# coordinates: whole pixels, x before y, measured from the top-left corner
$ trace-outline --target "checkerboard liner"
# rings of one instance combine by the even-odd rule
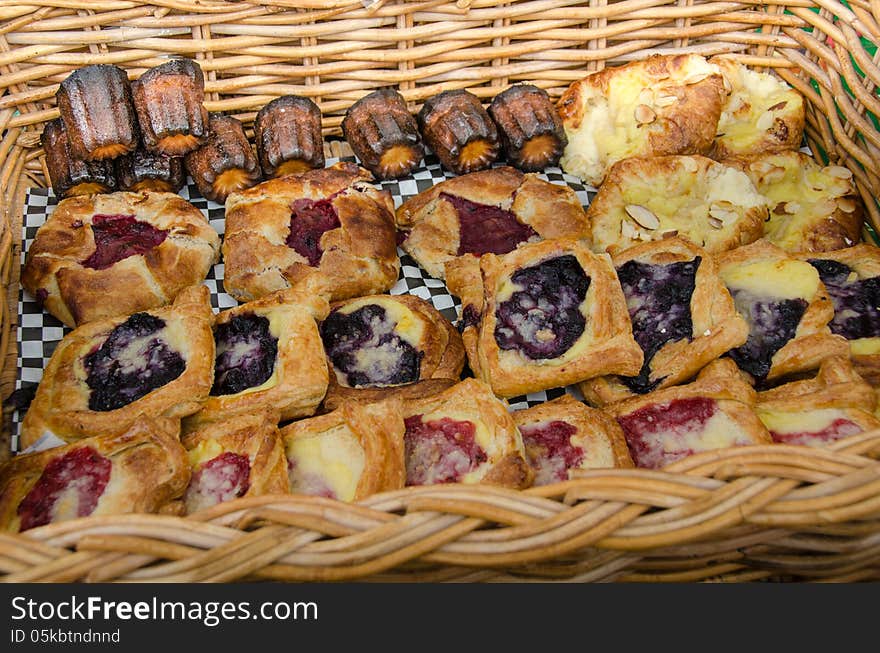
[[[16,336],[19,344],[16,389],[35,388],[57,344],[69,330],[55,318],[44,311],[32,295],[20,288],[18,306],[20,318]],[[458,298],[450,294],[443,281],[431,277],[408,255],[399,249],[401,260],[400,276],[395,286],[390,290],[390,294],[412,294],[430,302],[447,318],[455,323],[461,307]],[[381,187],[392,194],[396,207],[409,198],[455,175],[442,169],[436,157],[429,156],[422,167],[407,178],[381,182]],[[27,194],[23,217],[22,264],[39,227],[43,224],[59,202],[50,189],[32,187]],[[203,198],[192,181],[188,181],[179,194],[200,209],[222,238],[225,226],[224,207]],[[204,282],[210,290],[212,306],[216,312],[238,305],[236,301],[223,288],[224,266],[221,262],[213,266]],[[584,184],[577,178],[553,167],[538,175],[542,178],[556,184],[567,185],[573,189],[583,205],[587,206],[595,193],[595,189]],[[578,389],[572,386],[534,393],[508,400],[511,410],[527,408],[560,396],[567,392],[581,399]],[[23,413],[17,410],[13,415],[12,451],[18,451],[18,434]],[[328,159],[327,166],[335,163],[339,159]]]

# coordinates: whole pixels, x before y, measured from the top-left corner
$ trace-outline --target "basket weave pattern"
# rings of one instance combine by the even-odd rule
[[[250,0],[242,2],[163,0],[145,3],[122,0],[0,0],[0,282],[8,301],[0,301],[0,385],[5,398],[14,386],[22,201],[27,187],[48,185],[39,136],[44,123],[58,115],[53,102],[58,83],[75,68],[92,63],[116,63],[135,77],[174,54],[196,57],[206,74],[206,107],[250,121],[261,106],[283,93],[310,96],[322,108],[326,135],[337,135],[345,108],[379,85],[398,88],[415,112],[426,98],[445,89],[466,88],[487,100],[517,80],[535,83],[555,97],[588,71],[658,53],[726,54],[759,69],[771,69],[807,98],[807,138],[815,153],[852,170],[874,227],[880,227],[880,155],[878,54],[872,43],[880,42],[880,4],[874,1],[704,2],[697,0],[532,0],[501,2],[493,0]],[[601,580],[660,581],[791,579],[880,580],[880,432],[850,437],[825,450],[785,446],[744,447],[691,456],[660,472],[599,469],[567,482],[522,492],[460,485],[413,488],[375,496],[355,506],[313,497],[269,497],[236,500],[190,518],[153,515],[85,518],[0,537],[0,573],[6,581],[230,581],[242,579],[443,581]],[[328,155],[347,154],[343,143],[329,142]]]

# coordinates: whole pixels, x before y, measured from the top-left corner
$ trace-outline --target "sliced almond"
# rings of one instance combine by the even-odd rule
[[[719,200],[712,203],[712,207],[723,210],[729,211],[735,208],[735,204],[727,200]]]
[[[731,93],[733,89],[732,85],[727,76],[722,74],[722,82],[724,90],[729,94]]]
[[[686,85],[691,85],[696,84],[706,79],[711,73],[700,73],[689,76],[682,82]]]
[[[771,111],[765,111],[758,119],[756,123],[756,128],[761,131],[765,131],[770,129],[773,126],[775,119]]]
[[[650,106],[644,104],[640,104],[636,106],[634,113],[634,117],[637,123],[642,124],[647,124],[653,122],[656,118],[656,114]]]
[[[649,105],[653,102],[654,98],[654,92],[649,88],[643,88],[640,92],[637,99],[637,104],[644,104]]]
[[[773,105],[768,108],[768,111],[778,111],[782,109],[787,105],[787,101],[782,101]]]
[[[837,206],[843,211],[847,213],[853,213],[856,209],[856,203],[853,199],[845,197],[841,197],[836,200]]]
[[[829,166],[824,169],[825,173],[829,175],[838,179],[843,179],[847,180],[852,178],[853,174],[848,168],[841,166]]]
[[[666,231],[661,234],[661,237],[665,239],[666,238],[670,238],[674,237],[678,235],[678,230],[669,230],[671,231]]]
[[[816,204],[814,209],[817,215],[831,216],[837,209],[838,205],[836,200],[828,198],[826,198]]]
[[[771,163],[767,161],[754,161],[749,166],[750,170],[756,173],[761,175],[765,174],[774,168],[775,166]]]
[[[780,215],[787,214],[786,205],[788,204],[785,202],[778,202],[772,210],[772,213]]]
[[[723,229],[724,225],[723,221],[719,219],[712,216],[708,216],[708,222],[711,227],[715,229]]]
[[[801,209],[801,205],[798,203],[793,201],[785,202],[785,213],[792,215],[798,213]]]
[[[664,107],[670,106],[678,102],[678,98],[673,95],[664,95],[657,98],[654,102],[655,106]]]
[[[656,215],[644,206],[636,204],[630,204],[625,206],[625,210],[630,217],[641,226],[647,229],[652,230],[656,229],[661,225]]]

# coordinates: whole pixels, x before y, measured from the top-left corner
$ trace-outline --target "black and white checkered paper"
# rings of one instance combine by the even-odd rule
[[[17,390],[33,390],[41,380],[43,371],[58,343],[69,330],[55,318],[44,311],[32,295],[20,289],[18,307],[20,319],[17,336],[19,344]],[[390,294],[412,294],[430,302],[448,319],[456,322],[460,308],[458,298],[450,294],[443,281],[431,277],[400,249],[401,263],[400,275],[397,284],[390,290]],[[444,170],[434,156],[428,156],[424,166],[405,179],[381,182],[381,186],[392,194],[396,207],[409,198],[455,175]],[[49,189],[34,188],[28,192],[23,217],[22,266],[29,247],[35,237],[37,231],[54,209],[58,201]],[[224,207],[203,198],[191,181],[178,193],[199,208],[222,237],[225,229]],[[224,265],[221,261],[211,269],[205,282],[211,292],[211,301],[215,312],[238,305],[236,301],[223,288]],[[594,194],[594,188],[585,185],[577,178],[562,172],[559,168],[548,168],[541,177],[553,183],[567,185],[573,189],[584,206],[588,205]],[[571,387],[538,392],[509,400],[511,409],[527,408],[562,395],[567,391],[579,397],[577,388]],[[18,410],[13,417],[12,449],[17,452],[18,430],[23,414]],[[337,159],[329,159],[327,165],[335,163]]]

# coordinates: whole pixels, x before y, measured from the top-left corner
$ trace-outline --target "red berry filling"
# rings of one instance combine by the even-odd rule
[[[185,501],[190,512],[210,507],[217,504],[243,496],[249,489],[250,462],[247,456],[231,452],[225,452],[201,465],[193,475],[186,493]]]
[[[829,443],[864,431],[859,425],[847,419],[837,418],[826,428],[816,431],[808,431],[781,433],[770,431],[771,438],[777,443],[799,445],[813,445],[821,443]]]
[[[632,458],[637,466],[656,469],[695,453],[681,441],[679,448],[668,448],[670,439],[674,442],[684,440],[686,436],[703,431],[707,423],[717,411],[718,407],[715,400],[701,397],[696,397],[649,405],[617,419],[624,432]]]
[[[407,479],[406,485],[426,485],[459,481],[466,474],[472,471],[489,458],[475,440],[476,425],[469,421],[461,421],[445,418],[423,422],[422,415],[414,415],[405,420],[406,431],[404,437]]]
[[[578,431],[574,426],[566,422],[557,420],[548,423],[525,426],[520,428],[529,462],[536,473],[534,485],[544,485],[568,479],[568,470],[577,467],[584,459],[584,450],[572,444],[571,438]]]
[[[57,502],[65,494],[72,495],[71,499],[76,501],[76,517],[89,516],[94,510],[110,478],[112,464],[110,460],[102,456],[89,446],[77,448],[50,461],[37,482],[18,506],[17,513],[21,520],[20,530],[23,531],[53,522]]]
[[[325,199],[317,201],[303,198],[293,201],[289,233],[285,244],[308,260],[310,266],[318,266],[323,252],[320,243],[320,239],[323,233],[341,226],[337,212],[330,199]]]
[[[336,499],[338,498],[334,490],[330,487],[322,476],[313,472],[307,472],[300,469],[294,460],[288,460],[288,474],[290,491],[293,493]]]
[[[513,250],[518,245],[538,235],[529,225],[519,222],[512,212],[493,206],[474,202],[464,198],[441,192],[441,197],[453,205],[458,215],[460,239],[457,255],[472,254],[479,256],[486,253],[505,254]]]
[[[92,228],[96,249],[88,258],[82,261],[82,265],[92,269],[103,270],[128,257],[146,253],[163,242],[167,236],[167,231],[157,229],[148,223],[137,221],[134,215],[111,215],[97,214],[92,217]]]

